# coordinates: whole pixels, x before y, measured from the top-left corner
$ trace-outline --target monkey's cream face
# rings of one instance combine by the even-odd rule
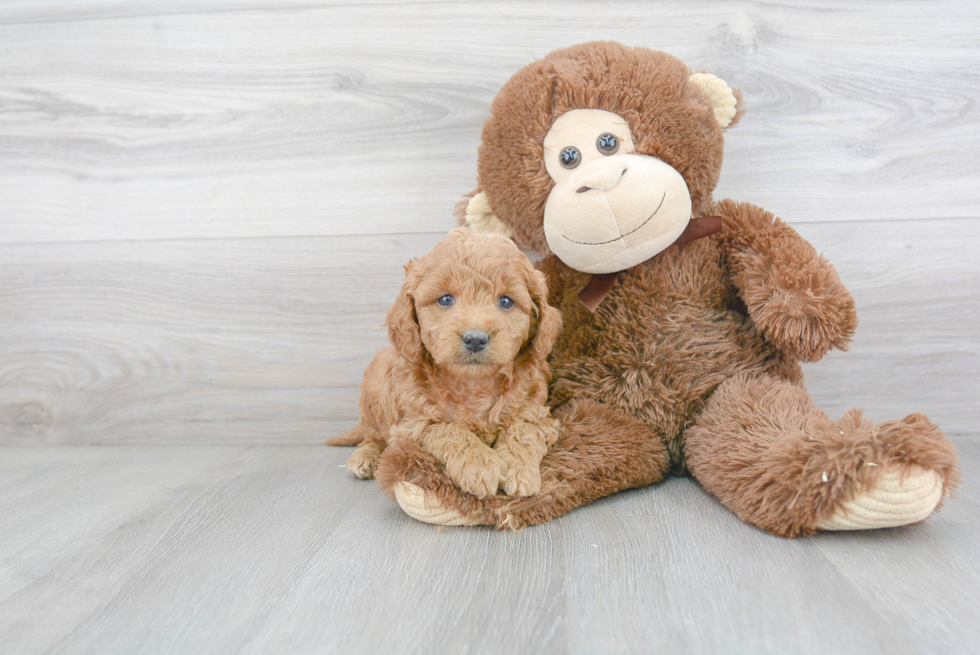
[[[677,170],[655,157],[636,154],[627,121],[613,112],[591,109],[577,109],[565,113],[555,121],[544,140],[545,167],[555,184],[547,200],[544,218],[545,235],[552,252],[573,269],[588,273],[609,273],[624,270],[651,258],[671,245],[687,227],[692,211],[691,197],[684,179]]]

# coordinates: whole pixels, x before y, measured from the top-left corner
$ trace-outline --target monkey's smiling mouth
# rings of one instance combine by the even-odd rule
[[[638,226],[632,230],[613,239],[603,242],[585,242],[577,241],[566,236],[562,235],[563,238],[573,243],[581,245],[604,245],[618,241],[636,232],[649,223],[652,219],[659,211],[662,206],[666,196],[666,192],[665,191],[658,206],[650,216]]]

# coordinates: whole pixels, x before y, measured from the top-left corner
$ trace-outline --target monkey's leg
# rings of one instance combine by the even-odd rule
[[[562,424],[562,435],[540,462],[541,488],[538,494],[526,497],[498,495],[480,500],[459,490],[436,459],[420,447],[406,440],[393,443],[385,452],[379,462],[376,478],[383,489],[397,500],[406,513],[422,521],[444,525],[490,525],[499,529],[517,529],[546,522],[597,499],[625,489],[646,485],[662,480],[669,470],[669,455],[662,439],[636,418],[591,401],[573,401],[554,413]]]
[[[834,422],[816,407],[803,387],[773,377],[743,373],[721,383],[685,435],[684,447],[688,468],[701,484],[744,521],[783,537],[806,535],[818,530],[859,529],[904,525],[921,521],[934,511],[958,480],[956,451],[940,430],[921,414],[877,424],[862,418],[860,410],[852,410]]]
[[[348,459],[347,464],[348,471],[355,476],[362,479],[368,479],[373,477],[377,463],[386,446],[385,440],[372,428],[367,426],[361,426],[363,431],[363,439]]]

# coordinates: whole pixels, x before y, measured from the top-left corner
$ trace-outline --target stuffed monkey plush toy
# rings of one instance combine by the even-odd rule
[[[845,349],[857,325],[854,302],[830,263],[785,223],[757,205],[712,198],[722,165],[723,135],[741,117],[740,96],[714,75],[696,72],[666,53],[597,41],[556,51],[520,70],[500,89],[484,127],[478,158],[478,189],[464,206],[465,222],[479,229],[504,231],[521,246],[545,255],[537,266],[548,278],[550,304],[561,309],[565,325],[549,360],[553,373],[549,402],[564,431],[541,463],[542,490],[531,497],[498,495],[481,500],[456,488],[437,460],[415,443],[399,443],[386,450],[375,475],[408,514],[431,523],[517,529],[548,521],[584,504],[625,489],[658,482],[670,474],[690,474],[745,522],[786,538],[826,530],[864,529],[920,522],[937,509],[958,479],[956,451],[937,426],[921,414],[875,424],[853,409],[835,421],[815,406],[804,387],[800,361],[817,361],[832,348]]]

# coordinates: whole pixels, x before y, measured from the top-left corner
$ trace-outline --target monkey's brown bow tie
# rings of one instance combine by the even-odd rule
[[[593,274],[584,289],[579,293],[579,297],[589,310],[594,313],[599,305],[609,292],[617,280],[619,272]],[[722,216],[706,216],[708,217],[692,218],[686,228],[673,244],[682,244],[717,233],[722,229]]]

